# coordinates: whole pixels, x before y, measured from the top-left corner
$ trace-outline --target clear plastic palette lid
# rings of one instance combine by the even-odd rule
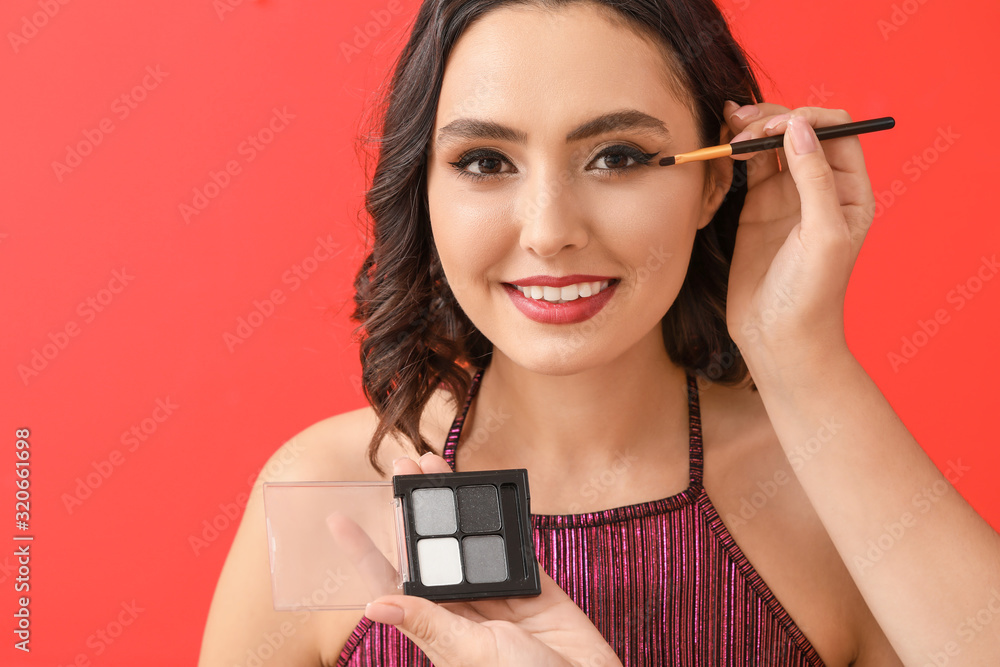
[[[396,515],[401,511],[394,496],[392,482],[269,482],[263,484],[263,491],[274,608],[278,610],[314,609],[319,610],[362,609],[371,601],[385,594],[402,594],[406,560],[399,551],[405,540],[396,532],[403,528]]]

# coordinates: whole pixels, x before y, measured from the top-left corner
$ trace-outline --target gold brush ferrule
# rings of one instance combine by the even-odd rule
[[[719,158],[732,155],[732,144],[725,144],[717,146],[705,148],[675,156],[675,164],[680,164],[693,161]]]

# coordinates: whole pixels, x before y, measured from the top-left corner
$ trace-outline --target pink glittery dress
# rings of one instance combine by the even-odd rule
[[[697,379],[688,372],[690,438],[689,483],[687,490],[666,498],[584,514],[566,515],[532,515],[533,537],[539,564],[588,616],[626,665],[668,665],[681,667],[823,666],[821,658],[735,543],[703,487],[703,459]],[[361,619],[342,650],[337,666],[431,665],[426,655],[396,628]],[[478,390],[483,370],[476,372],[463,408],[454,421],[443,451],[444,457],[454,469],[455,448],[469,407]]]

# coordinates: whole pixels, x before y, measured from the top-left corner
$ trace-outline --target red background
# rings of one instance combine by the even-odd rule
[[[275,447],[318,419],[366,405],[358,386],[359,360],[349,321],[351,281],[358,264],[364,171],[355,142],[363,112],[405,39],[417,2],[305,3],[245,0],[221,15],[212,3],[10,0],[0,9],[2,120],[0,255],[4,325],[1,371],[0,505],[7,506],[0,555],[0,626],[12,629],[15,428],[31,428],[32,654],[16,652],[8,629],[0,651],[2,664],[63,665],[83,654],[96,665],[195,665],[211,594],[237,525],[219,508],[236,502]],[[995,429],[1000,279],[988,282],[960,308],[947,295],[998,251],[993,149],[988,149],[996,124],[997,89],[988,70],[999,61],[995,30],[1000,12],[998,3],[846,0],[836,6],[788,0],[723,0],[736,32],[772,80],[762,80],[769,102],[846,108],[856,120],[892,114],[897,129],[862,138],[875,192],[898,192],[875,220],[851,280],[845,313],[849,345],[915,437],[942,469],[953,459],[968,467],[956,487],[994,527],[1000,526],[995,480],[1000,466]],[[276,288],[284,298],[248,339],[230,351],[223,336]],[[232,159],[241,169],[187,224],[179,209]],[[948,318],[907,363],[894,369],[887,358],[942,308]],[[313,253],[318,237],[338,243],[340,250],[294,289],[282,276]],[[143,611],[99,656],[91,637],[134,600]],[[250,162],[240,144],[269,124],[275,107],[294,116]],[[112,128],[72,171],[57,175],[51,164],[102,126]],[[111,465],[111,474],[70,512],[63,501],[90,472]],[[40,373],[22,379],[18,369],[54,339],[64,342]],[[120,98],[142,83],[149,67],[164,72],[126,116]],[[214,519],[228,526],[196,554],[188,540]],[[120,437],[144,420],[150,434],[131,452]],[[368,24],[377,34],[349,58],[342,52]],[[59,8],[35,33],[23,27],[46,4]],[[158,399],[177,405],[161,424],[151,420]],[[92,313],[79,304],[102,297],[111,301]],[[915,171],[912,158],[925,152],[934,163]],[[122,268],[131,280],[104,292]],[[79,326],[74,337],[59,338],[69,322]],[[952,144],[933,144],[950,127]]]

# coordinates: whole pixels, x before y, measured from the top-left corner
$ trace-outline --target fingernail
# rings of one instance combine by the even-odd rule
[[[404,613],[403,609],[397,606],[383,603],[368,603],[365,609],[365,616],[376,622],[392,625],[397,625],[403,622],[404,618]]]
[[[742,141],[749,140],[752,136],[751,132],[745,131],[736,135],[729,143],[736,143]]]
[[[736,110],[732,115],[733,116],[743,121],[756,117],[760,114],[760,109],[755,105],[746,105]]]
[[[818,143],[814,134],[804,119],[797,119],[793,122],[789,121],[789,130],[791,137],[793,150],[799,155],[804,155],[816,151],[818,147]]]
[[[409,457],[407,456],[402,456],[398,457],[393,460],[393,464],[394,466],[400,462],[401,461],[409,459]]]
[[[791,114],[781,114],[771,119],[764,125],[763,129],[764,133],[777,130],[780,126],[786,122],[791,118]]]

